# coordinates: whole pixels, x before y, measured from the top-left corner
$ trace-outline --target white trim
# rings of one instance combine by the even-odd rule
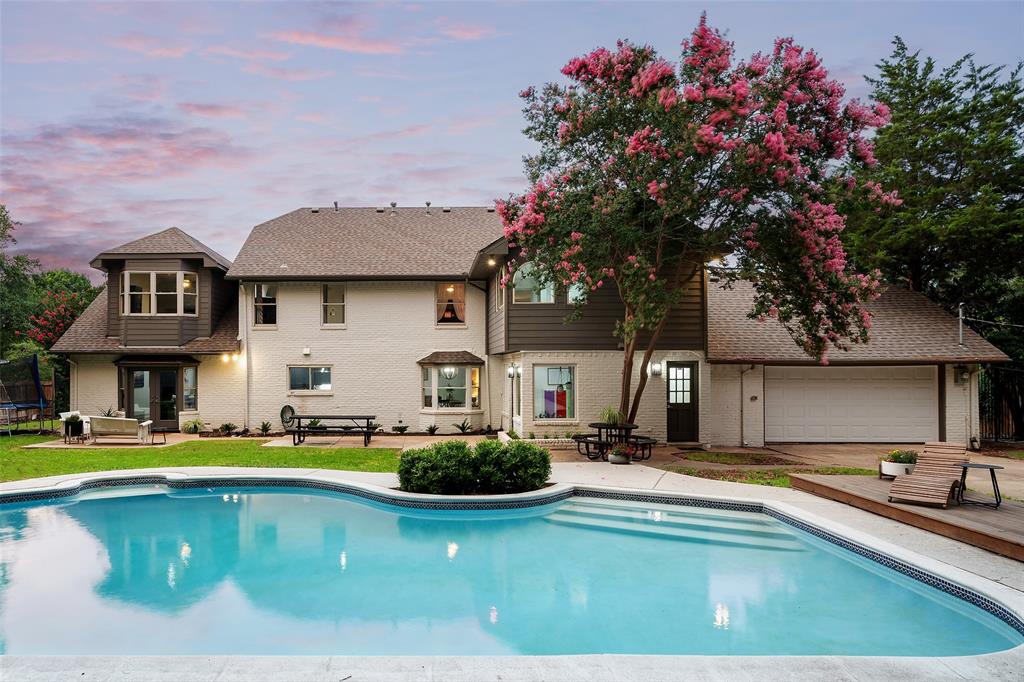
[[[546,425],[558,425],[562,423],[570,425],[579,423],[577,396],[577,365],[573,363],[537,363],[531,365],[533,394],[531,402],[532,423]],[[570,368],[572,372],[571,379],[571,392],[573,415],[565,417],[544,418],[536,416],[536,393],[537,389],[536,372],[538,368]]]
[[[328,395],[332,395],[335,389],[333,368],[333,364],[312,364],[299,363],[295,364],[286,364],[285,384],[287,395],[313,395],[317,396]],[[330,374],[331,388],[327,389],[293,389],[291,386],[291,370],[295,368],[303,368],[308,370],[319,369],[326,369]],[[307,372],[308,385],[313,386],[311,372]]]
[[[345,282],[320,282],[320,327],[323,329],[346,329],[348,317],[348,301],[347,286]],[[340,306],[342,315],[342,322],[338,323],[329,323],[325,322],[326,311],[328,306]],[[327,286],[340,286],[342,290],[342,302],[329,302],[325,301]]]
[[[168,271],[164,270],[126,270],[121,273],[119,311],[121,317],[185,317],[194,318],[199,316],[199,298],[200,280],[199,273],[187,270]],[[156,313],[158,296],[168,296],[173,292],[156,292],[156,275],[176,275],[176,304],[177,312],[171,313]],[[184,313],[184,300],[185,294],[183,284],[185,274],[193,276],[195,284],[195,292],[187,294],[195,297],[196,308],[194,313]],[[148,295],[150,300],[150,313],[129,313],[131,297]],[[139,275],[150,274],[149,291],[137,292],[130,292],[130,279],[133,274]]]
[[[513,274],[512,279],[512,287],[511,305],[551,305],[555,304],[555,295],[556,293],[554,284],[550,282],[540,289],[534,289],[538,291],[550,290],[550,296],[551,300],[547,301],[516,301],[516,279],[520,272],[528,266],[532,269],[535,267],[532,262],[527,262],[520,265]]]

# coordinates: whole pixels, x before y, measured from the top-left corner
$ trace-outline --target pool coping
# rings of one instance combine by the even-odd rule
[[[554,675],[629,680],[641,669],[649,677],[690,678],[700,669],[714,679],[731,679],[718,673],[742,669],[747,677],[754,669],[724,664],[730,661],[771,661],[771,671],[799,677],[817,677],[824,674],[841,679],[863,679],[872,670],[886,670],[884,677],[958,678],[983,675],[988,679],[1014,679],[1024,664],[1024,643],[1012,649],[987,654],[955,657],[787,656],[667,656],[623,655],[382,657],[352,656],[0,656],[0,671],[18,672],[17,678],[48,677],[62,664],[94,672],[132,669],[132,675],[162,679],[209,679],[216,668],[218,679],[273,678],[274,662],[316,660],[324,679],[339,679],[327,671],[360,669],[360,679],[394,678],[405,670],[414,678],[436,676],[452,679],[483,679],[496,679],[513,671],[530,679],[547,679]],[[101,472],[69,476],[54,483],[19,481],[16,489],[0,484],[0,505],[69,498],[91,490],[140,485],[159,485],[174,489],[233,487],[301,487],[335,492],[401,508],[444,510],[526,508],[553,503],[577,496],[763,513],[984,609],[1024,634],[1024,592],[912,551],[782,501],[585,484],[556,483],[540,490],[510,495],[474,496],[440,496],[409,493],[369,483],[319,474],[316,470],[302,473],[256,473],[251,469],[234,473],[182,473],[177,471]],[[396,666],[380,665],[385,661],[400,661]],[[412,661],[420,661],[418,668],[408,668]],[[297,670],[290,665],[276,672]],[[564,668],[570,660],[574,673]]]

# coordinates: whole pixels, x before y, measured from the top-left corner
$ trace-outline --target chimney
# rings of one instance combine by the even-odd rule
[[[426,214],[429,215],[430,215],[430,209],[431,203],[430,201],[426,201],[425,203],[426,207]]]
[[[334,209],[336,213],[339,209],[338,202],[336,201],[334,201]]]
[[[396,213],[397,202],[393,201],[391,203],[390,201],[391,211],[391,215],[396,215],[397,211]]]

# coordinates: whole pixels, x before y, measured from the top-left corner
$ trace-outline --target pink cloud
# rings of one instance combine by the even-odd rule
[[[376,140],[382,140],[401,139],[420,135],[429,131],[433,127],[429,124],[424,123],[409,126],[396,130],[378,132],[368,136],[367,139]]]
[[[277,79],[291,81],[303,81],[316,80],[329,77],[333,75],[333,71],[325,70],[299,69],[291,69],[280,67],[272,67],[255,63],[247,66],[243,69],[245,72]]]
[[[33,44],[5,47],[3,51],[3,60],[7,62],[27,64],[58,63],[83,63],[91,60],[92,56],[88,51],[75,48],[52,45]]]
[[[154,74],[123,74],[116,77],[118,88],[123,96],[133,100],[145,102],[158,102],[163,100],[168,90],[168,79]]]
[[[251,49],[237,48],[226,45],[216,45],[204,48],[203,54],[209,56],[218,56],[242,59],[250,61],[272,61],[277,62],[289,60],[290,56],[287,52],[258,49]]]
[[[295,119],[299,121],[322,124],[327,122],[329,120],[327,115],[321,113],[317,113],[313,113],[301,114],[296,116]]]
[[[395,39],[372,38],[367,35],[373,27],[372,22],[365,17],[358,15],[349,15],[327,19],[321,23],[325,31],[288,30],[272,33],[270,37],[281,42],[361,54],[401,54],[404,50],[403,44]]]
[[[113,46],[130,51],[139,53],[152,58],[181,58],[190,52],[192,47],[184,45],[169,45],[160,43],[156,38],[139,34],[128,34],[115,39],[112,43]]]
[[[213,118],[241,118],[245,113],[241,107],[230,105],[187,102],[182,102],[177,105],[180,110],[194,115]]]
[[[444,36],[453,40],[468,41],[474,41],[489,37],[495,34],[495,29],[491,27],[477,24],[448,22],[445,18],[440,18],[438,31]]]
[[[488,114],[484,115],[463,117],[457,117],[450,120],[447,129],[448,134],[454,136],[463,135],[472,130],[483,127],[493,126],[498,120],[496,116]]]

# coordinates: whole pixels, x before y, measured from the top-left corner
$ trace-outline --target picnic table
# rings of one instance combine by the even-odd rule
[[[588,423],[589,427],[597,430],[597,434],[585,434],[575,437],[578,452],[592,460],[602,459],[607,460],[609,452],[617,445],[621,444],[634,448],[634,460],[641,460],[650,459],[652,452],[652,448],[656,441],[652,438],[633,436],[632,432],[638,428],[638,424],[624,423],[615,424],[602,422]]]
[[[332,434],[343,435],[362,434],[365,448],[369,444],[372,434],[376,429],[374,425],[375,415],[336,415],[314,414],[295,414],[292,418],[293,425],[285,430],[292,434],[293,445],[298,445],[304,442],[309,435]],[[316,426],[310,426],[308,422],[317,421]],[[327,424],[323,422],[344,422],[339,424]],[[304,426],[303,421],[307,422]]]

